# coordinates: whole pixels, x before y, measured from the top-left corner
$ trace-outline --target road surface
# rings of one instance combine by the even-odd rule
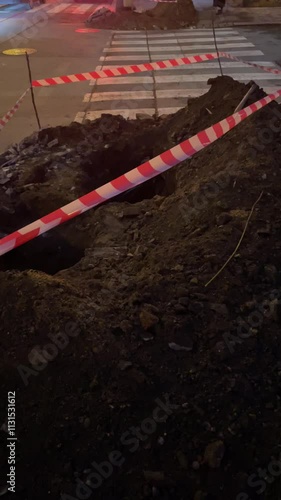
[[[77,115],[76,119],[81,122],[85,119],[95,119],[102,113],[122,114],[127,117],[134,118],[138,112],[161,115],[172,113],[185,106],[188,98],[197,97],[208,91],[207,79],[221,75],[217,59],[213,61],[148,73],[131,75],[114,78],[101,79],[95,82],[90,82],[89,90],[84,97],[85,109]],[[109,44],[104,49],[100,59],[99,69],[151,61],[156,61],[192,55],[216,52],[214,42],[212,29],[185,30],[174,32],[147,33],[141,32],[119,32],[113,34]],[[277,30],[264,30],[224,28],[216,30],[218,49],[240,58],[241,62],[224,59],[221,61],[223,73],[245,83],[254,80],[268,93],[281,88],[281,75],[275,75],[246,65],[243,61],[248,61],[271,68],[277,68],[276,62],[280,56],[281,40]]]
[[[99,4],[50,3],[28,10],[26,6],[20,6],[20,11],[0,13],[0,45],[1,49],[0,96],[0,118],[11,108],[29,84],[25,56],[4,56],[3,50],[15,47],[28,47],[37,50],[30,58],[33,79],[83,72],[101,68],[161,60],[195,54],[202,54],[215,51],[212,30],[180,30],[176,32],[112,32],[77,33],[76,29],[85,28],[84,20]],[[188,98],[198,96],[208,90],[207,80],[220,74],[218,61],[212,61],[176,69],[111,78],[35,89],[35,98],[42,127],[67,124],[74,120],[81,122],[86,119],[95,119],[105,112],[133,118],[137,112],[162,115],[173,112],[185,105]],[[276,27],[263,28],[226,28],[217,30],[218,49],[239,57],[243,61],[250,61],[273,68],[280,61],[281,37]],[[13,143],[19,141],[38,128],[29,95],[15,116],[0,134],[0,151],[4,150]],[[222,60],[223,73],[245,82],[253,79],[268,92],[281,87],[281,78],[246,65],[242,62]]]
[[[110,36],[110,32],[86,33],[77,33],[76,29],[85,28],[84,21],[100,4],[69,3],[50,3],[38,6],[31,10],[25,5],[20,5],[19,10],[15,11],[0,9],[0,118],[4,115],[14,104],[20,96],[29,85],[27,68],[25,56],[8,56],[1,53],[5,50],[13,48],[32,48],[37,51],[30,56],[33,79],[90,71],[95,69],[102,51]],[[35,97],[41,123],[43,127],[70,123],[81,109],[84,95],[88,89],[88,82],[45,88],[35,90]],[[28,96],[15,116],[0,133],[0,152],[12,143],[17,142],[37,129],[37,123],[33,110],[30,96]]]

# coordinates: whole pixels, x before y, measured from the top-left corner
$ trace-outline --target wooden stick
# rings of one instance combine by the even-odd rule
[[[254,83],[240,102],[236,108],[234,112],[236,112],[242,109],[244,105],[253,91],[257,88],[257,84]]]
[[[263,194],[263,190],[255,202],[252,207],[249,215],[246,222],[244,229],[237,245],[235,249],[231,255],[220,269],[205,285],[206,288],[211,282],[215,280],[215,279],[225,268],[230,261],[235,255],[240,246],[245,234],[251,217],[253,213],[255,207],[260,200]]]
[[[212,12],[212,31],[213,29],[214,42],[217,53],[217,57],[219,65],[221,76],[223,76],[223,73],[220,58],[218,49],[217,45],[215,29],[214,16],[214,12]]]
[[[41,126],[37,110],[35,102],[34,93],[32,85],[32,79],[29,57],[26,51],[26,57],[28,69],[30,84],[31,93],[32,101],[36,117],[39,130],[41,130]]]

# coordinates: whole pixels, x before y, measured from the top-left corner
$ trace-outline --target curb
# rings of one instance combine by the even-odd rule
[[[265,27],[275,26],[273,27],[280,26],[281,22],[269,23],[265,23],[245,22],[246,23],[238,22],[222,22],[224,23],[216,24],[215,27],[216,28],[233,27],[237,27],[241,26],[246,27],[248,26],[253,27],[253,26],[262,27],[267,26]],[[198,24],[195,29],[210,28],[212,28],[212,22]]]
[[[243,22],[245,23],[240,22],[236,22],[235,21],[234,26],[276,26],[281,25],[281,21],[276,21],[278,22],[265,22],[261,23],[253,22]]]

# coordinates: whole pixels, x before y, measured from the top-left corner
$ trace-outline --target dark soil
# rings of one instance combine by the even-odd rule
[[[135,30],[174,29],[191,26],[195,26],[197,22],[197,13],[194,7],[192,0],[179,0],[179,3],[158,3],[153,9],[140,13],[135,12],[131,10],[119,10],[115,13],[111,13],[98,20],[91,20],[87,21],[87,26],[101,29],[128,30],[137,29]]]
[[[59,499],[146,500],[157,498],[164,500],[279,500],[281,493],[279,456],[281,439],[281,343],[280,339],[281,171],[281,124],[274,114],[280,106],[273,103],[246,120],[223,138],[179,166],[133,190],[51,231],[1,258],[0,287],[1,312],[0,413],[1,475],[0,494],[6,483],[8,451],[6,427],[8,391],[16,391],[16,493],[6,493],[2,497],[18,500]],[[105,116],[91,123],[43,130],[1,156],[0,218],[2,234],[8,233],[100,185],[232,113],[250,86],[223,77],[213,80],[209,93],[189,101],[188,107],[165,119],[127,121],[120,117]],[[226,268],[210,285],[206,286],[232,253],[241,237],[252,207],[262,192],[240,246]],[[264,92],[257,90],[250,103],[262,96]],[[269,126],[276,128],[269,142]]]

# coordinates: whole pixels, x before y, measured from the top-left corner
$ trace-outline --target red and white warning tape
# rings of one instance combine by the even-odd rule
[[[203,149],[224,135],[248,117],[274,100],[281,96],[281,90],[278,90],[215,124],[207,129],[186,140],[156,157],[148,161],[95,190],[68,204],[9,235],[0,240],[0,256],[59,225],[116,196],[158,175],[192,156],[199,151]]]
[[[0,120],[0,131],[1,131],[14,115],[19,108],[25,97],[29,91],[31,89],[27,89],[18,100],[11,110],[8,111]]]
[[[184,65],[188,65],[205,61],[216,59],[219,57],[223,57],[241,62],[247,65],[258,68],[277,75],[281,74],[281,70],[266,67],[242,60],[224,52],[215,53],[196,55],[182,58],[159,61],[152,63],[145,63],[138,65],[131,65],[98,71],[83,73],[62,76],[38,80],[34,80],[32,83],[32,87],[38,87],[70,83],[79,82],[87,80],[111,77],[117,77],[123,75],[141,72],[171,68]],[[18,109],[29,90],[28,88],[14,106],[0,121],[0,131],[1,131]]]
[[[130,65],[116,68],[97,71],[63,76],[38,80],[34,80],[32,83],[32,87],[38,87],[78,82],[87,80],[111,77],[115,77],[128,74],[175,67],[183,65],[198,63],[204,61],[216,59],[218,57],[217,53],[198,55],[193,56],[150,63],[146,63],[138,65]],[[27,89],[16,103],[12,109],[0,120],[0,131],[1,131],[18,109],[24,98],[30,89]]]
[[[247,65],[264,70],[264,71],[272,73],[278,75],[276,74],[281,74],[281,70],[266,67],[261,65],[257,65],[257,64],[245,61],[230,55],[230,54],[222,52],[219,52],[219,56],[222,57],[223,57],[237,61],[242,62]]]
[[[50,78],[35,80],[31,83],[33,87],[37,87],[54,85],[79,82],[87,80],[121,76],[123,75],[141,72],[170,68],[183,65],[187,65],[209,60],[217,59],[218,57],[217,53],[211,53],[209,54],[196,55],[177,59],[172,59],[150,63],[146,63],[138,65],[129,65],[121,67],[90,72],[68,75]]]
[[[222,52],[216,53],[204,54],[181,58],[154,62],[155,63],[145,63],[138,65],[129,65],[121,67],[103,70],[62,76],[37,80],[32,81],[32,87],[37,87],[71,83],[79,82],[93,79],[97,79],[111,77],[115,77],[134,73],[171,68],[179,66],[192,64],[215,59],[219,56],[238,61],[250,66],[255,67],[274,74],[281,74],[281,70],[270,68],[245,61],[230,55],[230,54]]]

